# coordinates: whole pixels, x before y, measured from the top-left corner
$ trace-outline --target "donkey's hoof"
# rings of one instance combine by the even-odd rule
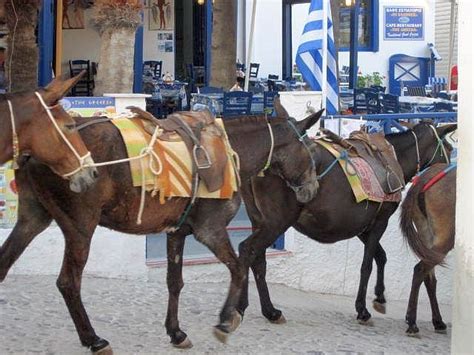
[[[283,314],[281,314],[278,318],[274,320],[270,320],[271,323],[276,324],[280,324],[278,325],[285,324],[287,323],[287,321]]]
[[[373,306],[374,310],[382,314],[386,314],[386,303],[382,303],[375,300],[373,302]]]
[[[435,329],[435,333],[442,334],[447,334],[447,329]]]
[[[233,313],[232,311],[232,318],[231,323],[229,329],[230,332],[234,332],[239,327],[242,322],[243,317],[242,316],[238,311],[234,311]]]
[[[188,337],[186,337],[181,343],[177,344],[173,344],[174,347],[180,349],[189,349],[193,347],[193,345],[191,341],[190,341]]]
[[[374,326],[374,321],[370,318],[368,319],[359,319],[357,320],[360,325],[369,326]]]
[[[410,337],[418,338],[422,338],[421,337],[419,333],[419,328],[415,325],[409,325],[408,329],[406,331],[406,335]]]
[[[90,351],[95,355],[112,355],[113,351],[108,341],[104,339],[98,339],[94,344],[90,346]]]
[[[216,325],[218,326],[215,326],[213,331],[214,335],[221,343],[226,344],[230,333],[229,332],[225,327],[221,325]]]

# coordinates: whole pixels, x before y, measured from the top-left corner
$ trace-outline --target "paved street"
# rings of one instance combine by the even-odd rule
[[[387,315],[381,315],[371,311],[374,317],[374,326],[361,326],[356,322],[352,298],[304,292],[278,285],[270,285],[276,306],[282,309],[288,321],[285,325],[270,324],[260,315],[255,285],[251,285],[250,306],[242,325],[231,337],[227,345],[220,344],[213,336],[211,327],[216,323],[218,312],[227,291],[227,285],[220,283],[188,283],[183,290],[180,307],[181,326],[188,334],[195,346],[189,351],[176,350],[171,347],[163,325],[166,312],[167,294],[164,283],[86,277],[83,283],[83,294],[84,302],[97,333],[110,342],[116,354],[146,353],[152,354],[274,354],[369,353],[430,353],[449,354],[451,328],[450,307],[442,305],[441,310],[448,325],[448,335],[434,334],[430,321],[431,317],[424,290],[420,295],[423,301],[420,308],[418,325],[422,339],[405,337],[404,315],[406,302],[389,302]],[[51,276],[13,276],[8,277],[0,286],[0,354],[27,353],[60,354],[88,354],[87,350],[81,347],[63,301],[55,286],[55,278]]]

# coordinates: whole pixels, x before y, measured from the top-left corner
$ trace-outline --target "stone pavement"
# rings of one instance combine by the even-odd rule
[[[389,302],[386,316],[372,311],[375,326],[361,326],[356,321],[352,298],[298,291],[281,285],[270,285],[275,305],[283,311],[288,321],[285,325],[270,324],[260,315],[255,285],[251,284],[250,305],[242,325],[230,338],[227,345],[219,343],[212,335],[212,326],[217,322],[217,315],[227,293],[227,283],[189,283],[183,288],[180,306],[180,323],[194,344],[193,349],[184,351],[173,349],[163,326],[166,313],[167,293],[164,282],[109,279],[86,277],[83,282],[83,299],[96,332],[110,342],[116,354],[269,354],[376,353],[427,353],[448,354],[450,350],[451,318],[450,306],[441,306],[441,311],[448,325],[448,335],[435,334],[430,321],[431,317],[424,291],[420,293],[421,300],[418,325],[420,329],[421,339],[406,337],[404,324],[405,302]],[[32,353],[53,354],[88,354],[87,350],[81,347],[73,325],[63,301],[55,286],[55,276],[24,276],[10,275],[0,286],[0,354]]]

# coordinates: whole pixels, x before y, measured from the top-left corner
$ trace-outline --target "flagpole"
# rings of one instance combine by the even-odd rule
[[[244,87],[244,91],[248,91],[249,86],[250,74],[250,63],[252,56],[254,37],[255,20],[256,14],[256,8],[257,0],[253,0],[252,15],[251,20],[251,24],[249,36],[249,44],[248,48],[247,59],[245,65],[246,65],[245,80]]]
[[[323,0],[323,29],[322,52],[322,99],[321,108],[326,110],[327,102],[327,66],[328,44],[328,13],[327,8],[329,0]]]

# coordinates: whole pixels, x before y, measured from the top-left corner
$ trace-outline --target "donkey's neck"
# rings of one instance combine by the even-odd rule
[[[231,145],[234,151],[239,155],[240,161],[240,175],[242,179],[247,179],[258,174],[265,166],[270,153],[271,145],[270,131],[266,124],[259,124],[252,127],[242,120],[242,125],[240,126],[233,124],[225,124],[226,131]]]
[[[405,182],[408,183],[415,175],[418,171],[418,158],[417,154],[422,152],[419,151],[417,152],[415,137],[412,133],[412,131],[407,131],[402,133],[396,134],[387,135],[386,138],[388,142],[392,144],[395,150],[397,157],[397,159],[402,169],[404,176]],[[423,166],[423,161],[419,161],[420,165]]]

